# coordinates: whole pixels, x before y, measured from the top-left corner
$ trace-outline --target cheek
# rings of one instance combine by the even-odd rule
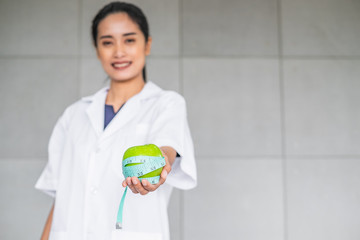
[[[99,50],[97,54],[98,58],[102,64],[103,64],[109,61],[110,57],[110,55],[108,51],[101,50],[100,52]]]
[[[142,44],[139,44],[135,45],[128,50],[130,51],[132,55],[136,55],[136,56],[140,57],[144,55],[145,55],[145,46]]]

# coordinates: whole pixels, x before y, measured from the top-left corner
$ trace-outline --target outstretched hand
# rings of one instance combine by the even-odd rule
[[[144,178],[141,182],[137,177],[128,177],[123,181],[122,186],[124,187],[128,186],[132,192],[136,194],[139,193],[142,195],[145,195],[156,190],[159,187],[166,181],[167,177],[171,170],[171,166],[174,160],[176,155],[176,151],[173,149],[169,147],[160,147],[161,151],[166,163],[160,175],[160,178],[158,183],[156,184],[152,184]],[[170,152],[170,158],[170,162],[168,155]],[[172,153],[174,152],[175,154]]]

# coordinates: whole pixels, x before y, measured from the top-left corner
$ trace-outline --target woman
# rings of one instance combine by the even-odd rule
[[[167,205],[173,187],[188,189],[196,186],[196,169],[191,138],[186,117],[186,106],[183,98],[177,93],[163,90],[151,82],[145,82],[145,58],[150,52],[152,39],[149,35],[147,20],[141,10],[132,4],[120,2],[113,2],[102,8],[93,20],[92,35],[98,58],[110,80],[109,86],[88,97],[83,98],[67,108],[56,124],[49,143],[49,160],[35,187],[54,197],[54,203],[45,226],[42,239],[118,239],[117,236],[128,236],[132,239],[169,239],[167,212]],[[121,167],[122,155],[128,147],[152,143],[160,147],[166,160],[166,165],[163,169],[159,183],[154,186],[145,180],[140,181],[135,177],[124,179]],[[126,198],[123,216],[123,230],[115,230],[116,217],[120,199],[127,185],[131,191]]]

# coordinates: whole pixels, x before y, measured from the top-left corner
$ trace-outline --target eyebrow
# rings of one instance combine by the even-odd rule
[[[127,33],[123,34],[124,38],[125,36],[136,35],[136,33],[134,32],[129,32],[131,33]],[[113,38],[113,36],[109,35],[103,35],[105,36],[101,36],[99,39],[109,38]]]
[[[136,35],[136,33],[134,32],[129,32],[131,33],[127,33],[123,34],[123,36]]]

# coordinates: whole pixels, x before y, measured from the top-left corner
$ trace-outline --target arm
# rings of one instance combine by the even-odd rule
[[[168,174],[171,170],[171,166],[174,162],[176,157],[176,152],[172,147],[166,146],[162,146],[164,147],[160,147],[161,150],[166,162],[166,164],[163,168],[162,172],[161,173],[159,182],[156,184],[150,184],[147,180],[143,179],[141,183],[137,177],[133,177],[131,178],[129,177],[125,180],[124,180],[122,185],[125,187],[127,186],[131,189],[133,193],[140,193],[141,195],[145,195],[149,193],[150,192],[154,191],[161,185],[165,182]]]
[[[41,238],[41,240],[47,240],[49,239],[50,231],[52,222],[54,207],[54,203],[50,211],[49,215],[45,224]]]

